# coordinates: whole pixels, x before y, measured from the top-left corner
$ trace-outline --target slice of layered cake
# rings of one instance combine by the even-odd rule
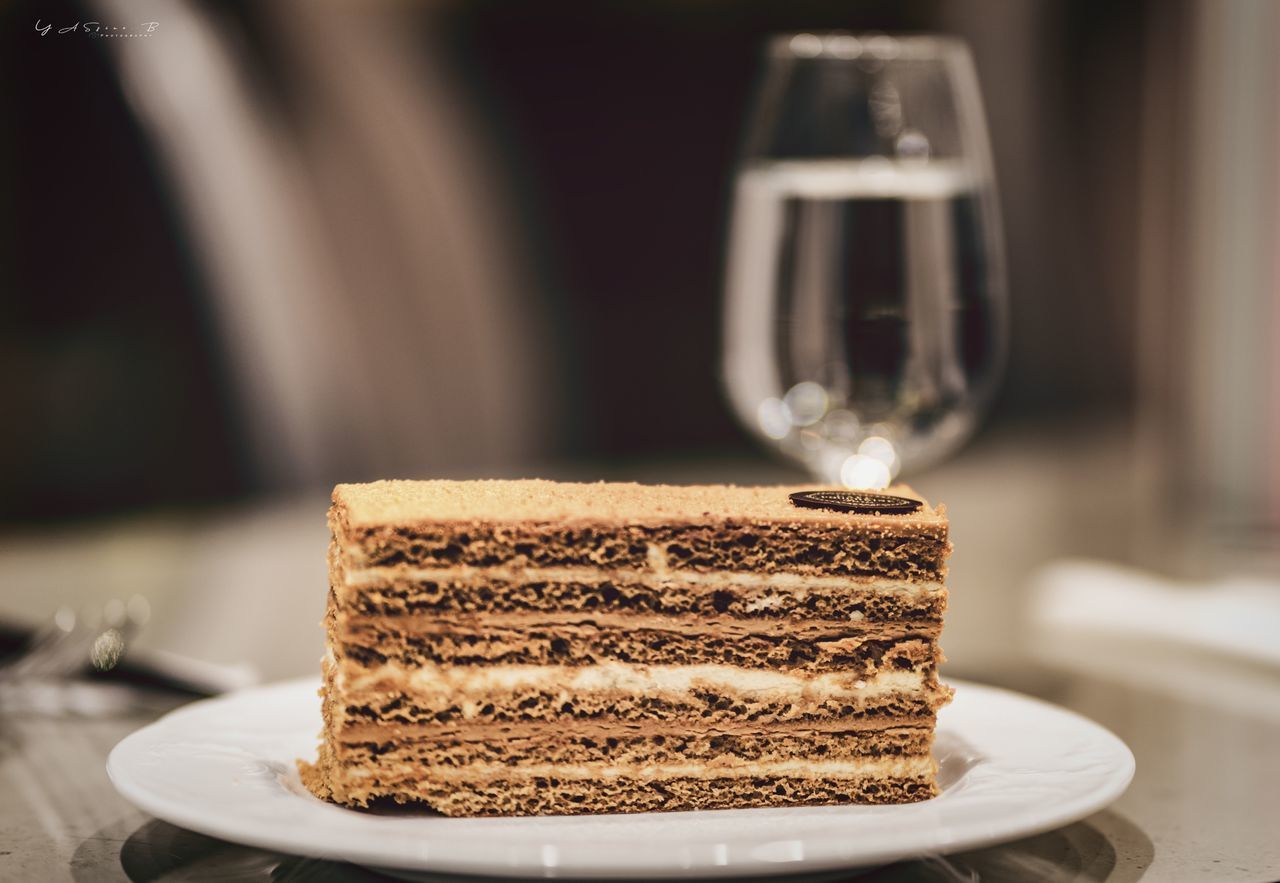
[[[334,489],[321,744],[316,764],[301,764],[304,781],[315,794],[354,807],[379,798],[422,802],[447,815],[545,814],[917,801],[937,794],[931,747],[937,710],[951,695],[936,677],[949,545],[946,516],[903,486],[880,495],[780,487],[689,487],[508,481],[389,481]]]

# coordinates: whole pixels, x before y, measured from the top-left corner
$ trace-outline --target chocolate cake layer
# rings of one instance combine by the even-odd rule
[[[745,618],[712,615],[695,619],[682,616],[635,613],[588,613],[573,611],[551,611],[451,615],[429,614],[365,615],[334,608],[335,626],[349,632],[380,630],[404,636],[434,633],[449,633],[463,635],[485,635],[514,630],[548,631],[582,629],[605,631],[643,630],[659,632],[684,632],[706,638],[768,636],[820,642],[844,640],[854,643],[861,641],[894,641],[912,638],[936,638],[940,630],[940,623],[916,620],[881,622],[814,618],[788,620]]]
[[[601,567],[703,572],[722,570],[924,578],[944,576],[949,545],[945,515],[922,502],[922,510],[906,515],[863,515],[792,506],[787,495],[805,488],[767,488],[560,484],[540,481],[495,482],[380,482],[336,487],[330,518],[334,536],[344,538],[339,549],[347,565]],[[897,492],[918,499],[908,488]]]
[[[348,760],[367,764],[410,763],[429,769],[461,768],[473,765],[524,766],[540,764],[629,764],[669,765],[703,761],[709,764],[744,761],[765,763],[811,759],[836,760],[928,753],[932,736],[929,727],[893,727],[877,731],[848,730],[829,732],[795,730],[780,732],[764,730],[749,734],[710,733],[690,734],[678,728],[650,735],[585,735],[556,730],[496,741],[481,737],[422,736],[391,725],[342,734],[341,741]]]
[[[948,543],[946,515],[924,503],[907,515],[800,509],[787,500],[794,488],[690,488],[509,482],[381,482],[335,488],[323,708],[326,734],[316,765],[302,765],[305,783],[318,795],[356,807],[378,800],[421,801],[446,814],[562,813],[919,800],[936,794],[931,746],[936,713],[951,693],[936,681]],[[918,500],[909,488],[890,491]]]
[[[351,529],[350,564],[383,567],[400,565],[487,567],[507,563],[517,566],[643,568],[651,559],[651,548],[660,550],[670,571],[714,572],[724,570],[809,575],[824,574],[919,579],[943,578],[949,548],[945,527],[906,534],[896,532],[892,526],[871,525],[861,528],[777,525],[770,529],[767,544],[758,526],[726,522],[711,528],[697,526],[665,527],[625,526],[606,532],[595,526],[569,527],[554,524],[517,526],[469,525],[456,530],[393,528]]]
[[[348,697],[342,709],[343,719],[358,720],[432,723],[446,730],[452,725],[458,731],[475,721],[563,723],[567,720],[600,722],[615,725],[651,721],[667,723],[681,721],[719,727],[731,726],[744,719],[756,724],[800,723],[812,725],[834,720],[846,727],[865,719],[878,721],[888,716],[901,721],[929,718],[949,699],[950,694],[942,691],[903,691],[885,694],[866,700],[817,700],[799,704],[754,697],[733,696],[710,690],[700,690],[684,698],[630,697],[616,700],[602,695],[589,695],[569,700],[559,693],[530,691],[503,696],[492,695],[470,715],[460,704],[423,696],[392,692],[368,693]],[[393,704],[394,711],[380,714],[376,709]]]
[[[370,709],[361,709],[369,717],[363,724],[346,709],[340,712],[341,722],[335,721],[334,733],[339,741],[346,743],[378,741],[392,732],[403,740],[444,739],[482,740],[494,743],[542,736],[550,732],[566,738],[591,738],[599,741],[612,737],[620,739],[647,738],[668,733],[673,729],[658,721],[626,721],[604,718],[565,720],[552,730],[541,721],[439,723],[433,720],[421,723],[404,723],[389,719],[383,720]],[[791,733],[865,733],[869,731],[901,729],[931,731],[934,723],[932,713],[917,716],[865,716],[851,720],[829,719],[820,721],[712,722],[691,719],[680,722],[679,734],[688,737],[785,735]]]
[[[644,689],[590,690],[574,687],[571,681],[564,686],[523,684],[502,688],[433,690],[427,687],[410,691],[395,688],[392,678],[382,680],[383,689],[339,687],[342,715],[358,720],[465,725],[473,722],[662,721],[682,721],[725,725],[744,721],[762,724],[788,721],[817,722],[831,720],[850,722],[865,718],[904,717],[917,718],[933,714],[951,695],[933,679],[915,676],[888,683],[868,681],[868,689],[851,688],[828,696],[817,687],[808,693],[800,691],[735,690],[723,684],[692,684],[688,689],[648,693]]]
[[[800,576],[788,583],[747,574],[715,574],[725,578],[709,583],[692,583],[677,577],[658,578],[639,571],[623,571],[609,575],[581,567],[578,571],[501,568],[428,570],[401,568],[383,568],[340,573],[334,590],[344,605],[354,612],[369,615],[576,611],[597,613],[626,612],[699,617],[733,617],[747,619],[805,619],[882,622],[906,620],[940,622],[946,605],[946,593],[940,582],[893,581],[875,577],[845,578],[827,584]]]
[[[788,671],[842,672],[859,677],[871,677],[883,670],[917,671],[938,661],[934,629],[908,627],[886,636],[820,624],[798,629],[796,635],[729,627],[680,630],[679,623],[668,622],[658,629],[645,624],[537,623],[483,626],[445,623],[413,624],[382,618],[375,620],[348,620],[341,631],[342,654],[372,667],[392,661],[405,665],[592,665],[603,661],[639,662],[660,654],[666,663],[688,665],[721,663],[747,667],[766,666]]]
[[[625,762],[558,763],[550,761],[513,765],[477,763],[459,767],[442,766],[431,769],[430,778],[433,783],[446,785],[497,779],[516,782],[533,780],[590,781],[624,778],[653,781],[671,778],[714,780],[729,774],[761,776],[786,776],[790,778],[816,780],[888,775],[915,775],[933,771],[934,763],[926,754],[860,757],[841,760],[811,759],[748,762],[720,756],[714,760],[700,759],[665,764]],[[348,769],[344,777],[349,785],[365,784],[369,789],[394,791],[408,783],[422,780],[421,768],[416,761],[402,762],[379,757],[376,765],[359,765]]]
[[[625,813],[653,811],[675,811],[844,804],[891,804],[924,800],[937,795],[934,771],[911,776],[873,775],[858,777],[829,776],[819,779],[773,775],[754,777],[737,775],[707,778],[671,776],[657,781],[629,778],[602,779],[598,781],[562,781],[550,777],[531,781],[497,779],[480,783],[451,783],[445,786],[418,784],[410,794],[413,799],[423,801],[446,815],[480,816],[526,814]]]
[[[418,801],[448,816],[553,815],[588,813],[620,813],[849,804],[890,804],[924,800],[936,796],[935,770],[931,767],[914,774],[895,775],[873,770],[864,775],[844,776],[827,773],[818,778],[771,773],[756,776],[736,774],[714,777],[667,775],[654,779],[631,777],[605,777],[567,780],[550,776],[441,782],[412,777],[360,783],[347,791],[339,777],[327,773],[323,760],[316,766],[303,767],[303,781],[317,796],[359,806],[381,799],[409,802]]]

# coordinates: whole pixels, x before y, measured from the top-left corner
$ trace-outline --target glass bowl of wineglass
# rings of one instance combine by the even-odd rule
[[[730,403],[740,420],[761,438],[804,465],[822,482],[859,488],[884,488],[903,470],[919,470],[949,454],[970,435],[992,395],[1004,362],[1007,308],[1000,225],[988,137],[972,59],[964,42],[948,37],[803,33],[777,36],[769,43],[735,181],[726,255],[722,368]]]

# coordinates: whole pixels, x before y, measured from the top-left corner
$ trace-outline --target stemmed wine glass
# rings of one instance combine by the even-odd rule
[[[948,37],[801,33],[772,38],[736,177],[725,274],[723,370],[729,398],[738,417],[757,434],[807,466],[819,481],[859,488],[885,488],[902,469],[916,470],[947,455],[970,434],[991,394],[1003,364],[1006,332],[1006,299],[1000,227],[989,144],[972,60],[964,43]]]

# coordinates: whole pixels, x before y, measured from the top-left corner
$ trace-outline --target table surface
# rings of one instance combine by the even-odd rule
[[[1128,791],[1112,808],[1056,831],[991,848],[889,866],[856,877],[866,881],[1111,881],[1164,880],[1262,881],[1280,878],[1280,755],[1280,684],[1257,704],[1217,703],[1209,696],[1178,696],[1173,678],[1166,687],[1129,685],[1120,680],[1032,665],[1004,683],[1082,712],[1112,729],[1130,745],[1138,759],[1137,777]],[[348,864],[281,855],[223,842],[155,820],[136,810],[115,793],[104,772],[106,754],[120,738],[179,702],[157,693],[140,709],[109,718],[7,717],[0,725],[0,851],[0,879],[32,881],[189,880],[357,881],[386,878]]]
[[[1028,629],[1028,589],[1039,566],[1066,555],[1121,560],[1127,553],[1135,503],[1113,479],[1127,470],[1123,449],[1094,431],[1086,438],[1052,434],[1052,442],[1013,435],[976,446],[959,464],[925,475],[915,486],[949,505],[956,548],[948,581],[953,595],[944,640],[947,675],[1016,689],[1076,710],[1109,728],[1129,745],[1137,758],[1137,774],[1129,790],[1108,810],[1057,831],[988,849],[893,865],[857,876],[862,881],[1263,881],[1280,879],[1280,669],[1184,647],[1143,643],[1124,636],[1036,635]],[[0,620],[39,622],[56,602],[87,603],[142,590],[156,612],[139,645],[182,651],[213,662],[252,662],[267,681],[317,670],[324,588],[324,500],[321,496],[236,512],[198,524],[177,518],[154,518],[58,534],[0,538]],[[312,881],[385,879],[351,865],[262,852],[188,832],[141,814],[116,795],[105,774],[105,758],[115,742],[182,700],[154,692],[131,712],[96,719],[0,713],[0,880],[43,881],[281,880]],[[625,474],[639,480],[773,482],[796,476],[748,465],[701,462]]]

